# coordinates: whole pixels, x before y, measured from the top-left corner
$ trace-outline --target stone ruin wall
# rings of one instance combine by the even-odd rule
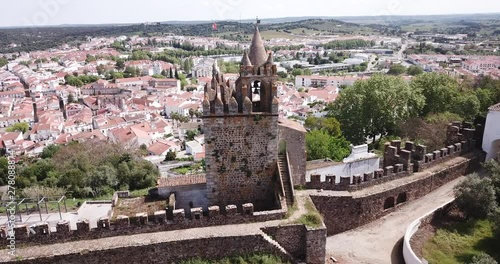
[[[385,145],[383,164],[383,168],[370,173],[359,174],[352,177],[352,182],[350,177],[340,177],[340,183],[336,183],[337,175],[329,175],[325,176],[325,181],[321,181],[321,175],[311,175],[311,181],[306,183],[306,188],[311,189],[319,189],[341,191],[356,191],[400,178],[412,175],[415,172],[420,172],[425,170],[432,166],[445,162],[456,157],[470,152],[474,150],[476,146],[476,139],[480,137],[470,123],[453,122],[447,129],[447,137],[446,142],[447,146],[439,150],[427,153],[427,147],[422,145],[416,145],[412,142],[405,142],[403,149],[401,140],[394,140]]]
[[[373,194],[360,197],[347,196],[323,195],[311,195],[311,198],[317,208],[323,216],[325,224],[328,230],[328,235],[334,235],[369,223],[393,211],[399,205],[411,200],[415,200],[435,190],[446,183],[459,177],[472,172],[479,167],[480,158],[471,153],[465,156],[466,160],[422,178],[407,184]],[[387,199],[391,199],[395,202],[389,209],[384,209]],[[404,201],[397,204],[398,198],[404,194]]]
[[[245,204],[238,208],[236,205],[227,205],[223,211],[217,206],[212,206],[208,208],[208,213],[204,214],[201,207],[191,209],[187,215],[184,209],[177,209],[169,212],[168,209],[155,212],[152,216],[145,213],[138,213],[132,216],[117,215],[115,219],[111,219],[109,215],[98,220],[97,228],[91,228],[88,220],[82,219],[78,221],[76,230],[71,230],[69,221],[65,220],[59,221],[56,226],[56,232],[51,232],[49,224],[44,222],[29,226],[25,224],[17,225],[14,229],[16,241],[16,245],[25,244],[47,244],[62,243],[71,241],[97,239],[107,237],[132,235],[133,234],[158,232],[185,229],[213,226],[260,222],[283,219],[287,211],[285,200],[281,200],[282,209],[269,211],[255,212],[252,203]],[[0,246],[6,246],[9,241],[7,238],[8,234],[4,226],[0,231]],[[36,233],[30,232],[30,228]]]
[[[70,264],[93,263],[130,263],[139,264],[162,263],[177,263],[180,261],[193,258],[214,259],[218,259],[231,256],[238,256],[256,253],[261,253],[277,255],[288,261],[294,261],[276,247],[267,241],[260,235],[249,235],[245,236],[220,237],[186,240],[144,245],[139,245],[131,247],[123,247],[107,249],[99,249],[69,254],[65,254],[54,256],[46,256],[34,259],[29,259],[7,262],[5,263],[28,264]]]
[[[262,113],[239,116],[205,117],[204,121],[207,173],[207,195],[212,204],[223,206],[230,204],[240,205],[247,202],[252,202],[256,208],[265,209],[277,199],[275,190],[278,150],[278,115]]]
[[[261,230],[269,236],[257,234],[237,236],[204,238],[144,244],[124,247],[114,247],[110,245],[103,245],[103,248],[96,247],[91,250],[83,250],[75,254],[70,248],[67,252],[63,247],[58,253],[52,252],[48,255],[33,259],[21,259],[5,263],[38,264],[46,264],[99,263],[135,263],[139,264],[160,263],[176,263],[180,261],[194,258],[211,259],[220,259],[226,257],[254,254],[272,254],[292,263],[325,264],[326,228],[322,227],[313,229],[308,228],[302,225],[292,225],[288,226],[268,227]],[[284,248],[286,252],[282,251],[277,245]],[[93,242],[97,244],[101,242],[97,241]]]

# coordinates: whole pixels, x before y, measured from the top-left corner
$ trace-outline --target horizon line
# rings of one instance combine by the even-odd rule
[[[246,21],[255,20],[255,18],[241,18],[239,19],[230,19],[216,20],[212,19],[208,20],[177,20],[155,21],[131,22],[113,22],[96,24],[92,23],[68,24],[70,23],[62,24],[51,24],[36,26],[0,26],[0,29],[27,28],[36,28],[57,27],[94,26],[110,26],[117,25],[115,26],[134,25],[152,23],[158,23],[162,24],[175,23],[179,24],[186,23],[186,24],[203,23],[244,21],[247,23]],[[423,14],[391,15],[357,15],[335,16],[298,16],[278,17],[258,18],[262,21],[266,20],[289,19],[298,18],[296,19],[305,18],[332,19],[339,20],[343,18],[365,18],[388,17],[418,17],[441,16],[456,16],[479,15],[500,15],[500,12],[485,12],[483,13],[461,13],[439,14]]]

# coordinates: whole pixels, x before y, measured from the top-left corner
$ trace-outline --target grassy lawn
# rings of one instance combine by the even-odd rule
[[[493,230],[493,223],[488,220],[478,220],[480,221],[458,222],[437,230],[436,235],[424,244],[423,252],[424,258],[430,263],[448,264],[461,263],[467,263],[471,262],[472,258],[482,252],[488,254],[500,262],[500,235],[494,235]]]
[[[270,255],[266,255],[258,254],[260,255],[255,255],[241,256],[225,258],[220,260],[211,260],[193,259],[185,261],[179,262],[182,264],[284,264],[290,262],[285,262],[280,258],[276,256]]]

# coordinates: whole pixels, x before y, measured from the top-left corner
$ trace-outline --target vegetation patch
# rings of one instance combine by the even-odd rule
[[[449,264],[456,263],[470,263],[474,257],[479,255],[484,252],[493,257],[496,261],[500,261],[500,252],[499,248],[500,242],[500,237],[494,235],[493,222],[489,220],[473,220],[475,221],[457,222],[453,223],[448,226],[437,230],[436,234],[428,242],[424,244],[423,251],[424,258],[431,263]]]
[[[296,223],[303,224],[309,227],[316,228],[321,227],[323,222],[322,217],[316,209],[313,203],[310,199],[307,199],[304,205],[306,210],[307,210],[307,213],[303,215],[298,219],[294,222]]]
[[[254,254],[256,255],[237,256],[225,258],[217,260],[209,260],[197,258],[180,262],[180,264],[288,264],[289,262],[283,260],[278,256],[262,254]]]

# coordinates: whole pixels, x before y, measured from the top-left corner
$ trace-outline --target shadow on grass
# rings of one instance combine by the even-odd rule
[[[488,237],[481,240],[474,246],[474,249],[485,252],[486,253],[492,257],[498,262],[500,263],[500,232],[496,232],[493,237]]]

